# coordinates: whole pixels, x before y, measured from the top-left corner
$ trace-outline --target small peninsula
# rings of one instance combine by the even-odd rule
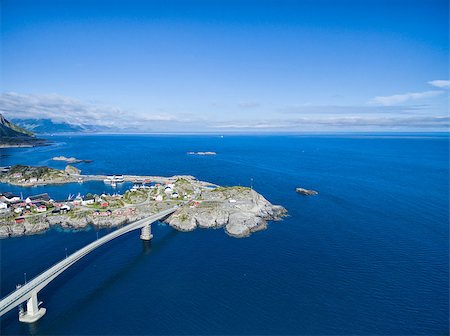
[[[125,181],[133,182],[133,186],[123,194],[105,195],[88,194],[65,200],[53,200],[50,195],[44,194],[30,196],[25,199],[9,193],[0,194],[0,238],[33,234],[45,231],[54,226],[71,229],[82,229],[90,225],[97,227],[117,227],[146,217],[174,206],[179,206],[178,210],[163,221],[177,230],[185,232],[201,228],[223,228],[228,235],[238,238],[249,236],[253,233],[267,228],[267,222],[281,220],[288,212],[281,206],[273,205],[253,189],[244,187],[222,187],[208,182],[200,181],[192,176],[174,176],[170,177],[123,175],[106,176],[100,175],[82,175],[80,170],[68,165],[65,170],[43,167],[16,165],[0,173],[0,182],[27,187],[39,185],[57,184],[101,180],[107,183],[114,181],[121,183]]]

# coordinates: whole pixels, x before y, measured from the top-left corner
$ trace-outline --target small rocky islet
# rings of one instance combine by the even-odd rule
[[[299,194],[307,196],[314,196],[319,194],[316,190],[301,188],[302,187],[298,187],[297,189],[296,187],[296,192]]]
[[[272,204],[253,189],[239,186],[223,187],[199,180],[191,176],[175,176],[169,177],[120,175],[123,180],[135,182],[133,188],[120,195],[93,195],[79,196],[75,199],[55,202],[48,196],[34,199],[18,200],[9,203],[6,194],[0,195],[0,201],[8,205],[0,215],[0,238],[34,234],[43,232],[54,226],[70,229],[83,229],[90,225],[100,228],[120,226],[144,218],[178,204],[178,210],[163,220],[166,223],[175,229],[183,232],[192,231],[198,228],[223,228],[228,235],[239,238],[248,236],[267,227],[268,221],[279,221],[288,213],[284,207]],[[52,168],[17,165],[0,174],[0,182],[23,186],[69,183],[91,180],[105,180],[105,175],[82,175],[80,170],[68,165],[64,171]]]

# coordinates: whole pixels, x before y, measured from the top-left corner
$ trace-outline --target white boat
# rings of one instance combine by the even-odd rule
[[[106,183],[122,183],[124,182],[124,178],[123,175],[110,175],[105,179],[103,180],[105,184]]]

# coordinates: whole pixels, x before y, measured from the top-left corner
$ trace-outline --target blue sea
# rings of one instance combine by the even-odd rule
[[[62,155],[95,161],[76,165],[88,174],[189,175],[221,185],[251,186],[273,203],[288,208],[289,216],[280,222],[270,222],[268,229],[244,239],[230,238],[222,229],[212,230],[201,229],[188,233],[178,232],[163,224],[153,225],[154,240],[149,245],[140,240],[138,231],[127,234],[98,249],[65,272],[38,294],[48,313],[35,324],[21,324],[14,309],[1,319],[1,334],[71,335],[144,334],[208,334],[287,334],[346,335],[353,334],[426,335],[449,334],[449,139],[447,134],[343,134],[339,135],[224,135],[115,135],[53,136],[49,147],[0,149],[1,166],[17,164],[42,165],[63,168],[65,163],[50,161],[52,157]],[[91,229],[75,232],[53,229],[43,234],[1,240],[1,296],[5,295],[26,278],[30,279],[65,256],[109,231]],[[0,185],[0,191],[11,191],[25,195],[47,192],[55,199],[64,198],[69,194],[114,191],[100,181],[81,184],[28,188]],[[318,190],[319,196],[307,197],[295,193],[296,186]],[[186,155],[187,151],[216,151],[216,156]]]

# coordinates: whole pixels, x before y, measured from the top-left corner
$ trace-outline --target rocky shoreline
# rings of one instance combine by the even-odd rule
[[[179,209],[163,221],[175,229],[184,232],[192,231],[196,229],[223,228],[228,235],[237,238],[248,237],[253,233],[267,228],[268,221],[279,221],[287,214],[286,208],[272,204],[261,195],[252,189],[244,187],[222,187],[206,182],[200,181],[191,176],[174,176],[172,177],[151,177],[155,184],[151,188],[131,189],[123,195],[109,195],[91,196],[98,201],[87,204],[86,199],[77,204],[72,201],[67,201],[66,205],[71,207],[71,211],[63,214],[49,209],[54,209],[52,204],[47,204],[50,208],[43,213],[39,213],[35,210],[26,210],[30,213],[25,216],[14,214],[13,210],[8,217],[0,213],[0,238],[13,237],[40,233],[57,226],[67,229],[84,229],[90,225],[97,228],[121,226],[177,205]],[[67,171],[57,170],[46,167],[37,167],[19,166],[6,176],[14,176],[18,171],[27,173],[32,172],[39,175],[41,179],[33,177],[33,184],[68,183],[73,181],[72,176]],[[129,176],[130,180],[145,180],[149,177]],[[7,183],[16,182],[2,176],[1,180]],[[101,179],[102,176],[93,175],[89,178]],[[104,208],[102,202],[107,204]]]
[[[226,233],[231,236],[239,238],[248,236],[252,233],[265,229],[267,226],[267,221],[273,220],[274,221],[281,220],[286,214],[286,209],[280,206],[273,205],[262,196],[255,191],[248,188],[237,187],[224,188],[220,187],[202,193],[202,195],[207,201],[202,202],[196,207],[191,206],[187,207],[182,207],[169,217],[167,221],[169,225],[181,231],[191,231],[197,228],[224,228]]]

